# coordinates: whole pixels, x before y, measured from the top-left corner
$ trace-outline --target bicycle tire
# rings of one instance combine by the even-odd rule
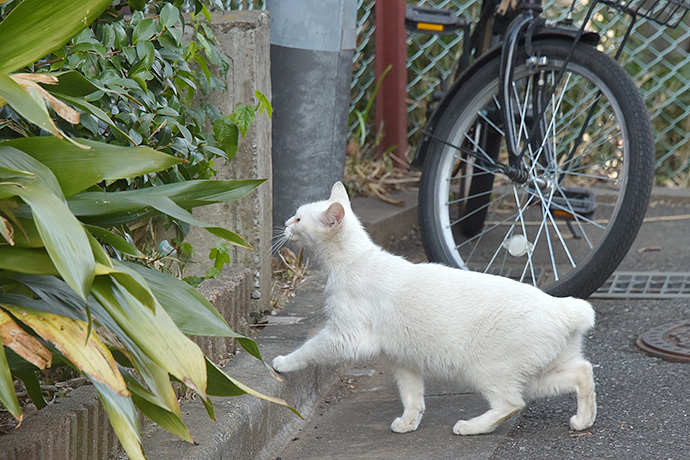
[[[553,39],[534,43],[532,55],[540,57],[539,64],[529,61],[524,48],[519,49],[512,90],[520,146],[525,148],[524,163],[529,173],[527,183],[519,184],[487,166],[486,154],[476,140],[478,131],[498,104],[500,55],[488,61],[467,78],[448,103],[426,147],[419,193],[420,230],[428,260],[457,267],[507,276],[531,283],[553,295],[587,297],[607,279],[620,263],[632,244],[642,223],[653,181],[655,157],[651,123],[644,103],[632,79],[614,60],[586,44],[577,45],[558,85],[549,99],[544,124],[547,135],[542,143],[526,142],[528,127],[538,111],[529,105],[538,90],[550,89],[572,45],[568,40]],[[498,159],[508,165],[505,141],[502,137]],[[464,211],[473,199],[474,213],[468,217]],[[491,126],[503,137],[502,126],[491,120]],[[462,170],[477,168],[478,172],[463,176]],[[474,231],[467,232],[461,224],[465,219]],[[581,143],[577,144],[578,134],[586,123]],[[473,151],[472,155],[459,151],[462,145]],[[594,206],[590,214],[585,205]],[[477,211],[477,203],[484,207]]]

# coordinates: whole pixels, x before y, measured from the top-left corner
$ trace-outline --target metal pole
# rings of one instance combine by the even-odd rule
[[[408,169],[407,146],[407,111],[406,102],[407,92],[406,88],[407,80],[406,60],[407,56],[406,35],[404,24],[406,2],[402,0],[376,0],[375,9],[375,23],[376,63],[375,70],[377,81],[390,65],[390,69],[382,81],[379,92],[376,96],[376,129],[383,128],[383,137],[379,153],[392,149],[392,157],[394,166],[399,169]]]
[[[356,0],[267,0],[267,8],[270,14],[272,103],[274,109],[272,143],[273,179],[273,225],[280,228],[298,206],[311,200],[328,197],[332,184],[343,178],[346,148],[351,76],[356,36]]]

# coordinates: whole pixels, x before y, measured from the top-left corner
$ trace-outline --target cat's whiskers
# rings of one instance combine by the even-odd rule
[[[281,248],[288,242],[290,238],[284,233],[283,229],[279,229],[281,230],[273,236],[273,240],[271,246],[267,252],[263,257],[267,257],[270,255],[277,255]]]

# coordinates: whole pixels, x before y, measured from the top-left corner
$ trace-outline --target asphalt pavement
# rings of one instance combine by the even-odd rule
[[[598,404],[598,416],[594,427],[583,432],[570,431],[568,421],[575,410],[574,394],[531,401],[524,410],[491,434],[468,437],[452,435],[452,428],[457,420],[474,417],[487,409],[480,396],[449,382],[428,382],[426,389],[427,408],[419,429],[414,433],[397,434],[390,431],[390,422],[403,411],[391,373],[379,362],[362,363],[342,373],[339,379],[308,417],[300,429],[292,434],[280,453],[270,458],[286,460],[357,459],[377,460],[418,459],[444,460],[449,459],[617,459],[684,460],[690,458],[690,364],[669,362],[646,354],[635,343],[639,335],[656,326],[690,319],[690,298],[591,300],[597,313],[597,324],[585,342],[585,353],[594,366]],[[619,270],[654,272],[690,272],[690,193],[656,190],[639,236]],[[396,241],[389,249],[414,261],[425,260],[417,232],[413,230],[405,237]],[[317,276],[302,288],[312,295],[323,287]]]

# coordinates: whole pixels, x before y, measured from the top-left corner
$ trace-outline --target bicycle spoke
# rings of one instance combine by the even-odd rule
[[[477,213],[491,205],[491,202],[490,202],[486,204],[468,214],[464,215],[459,219],[456,220],[450,224],[451,228],[469,217]],[[507,195],[508,194],[505,194],[498,198],[499,200]]]

